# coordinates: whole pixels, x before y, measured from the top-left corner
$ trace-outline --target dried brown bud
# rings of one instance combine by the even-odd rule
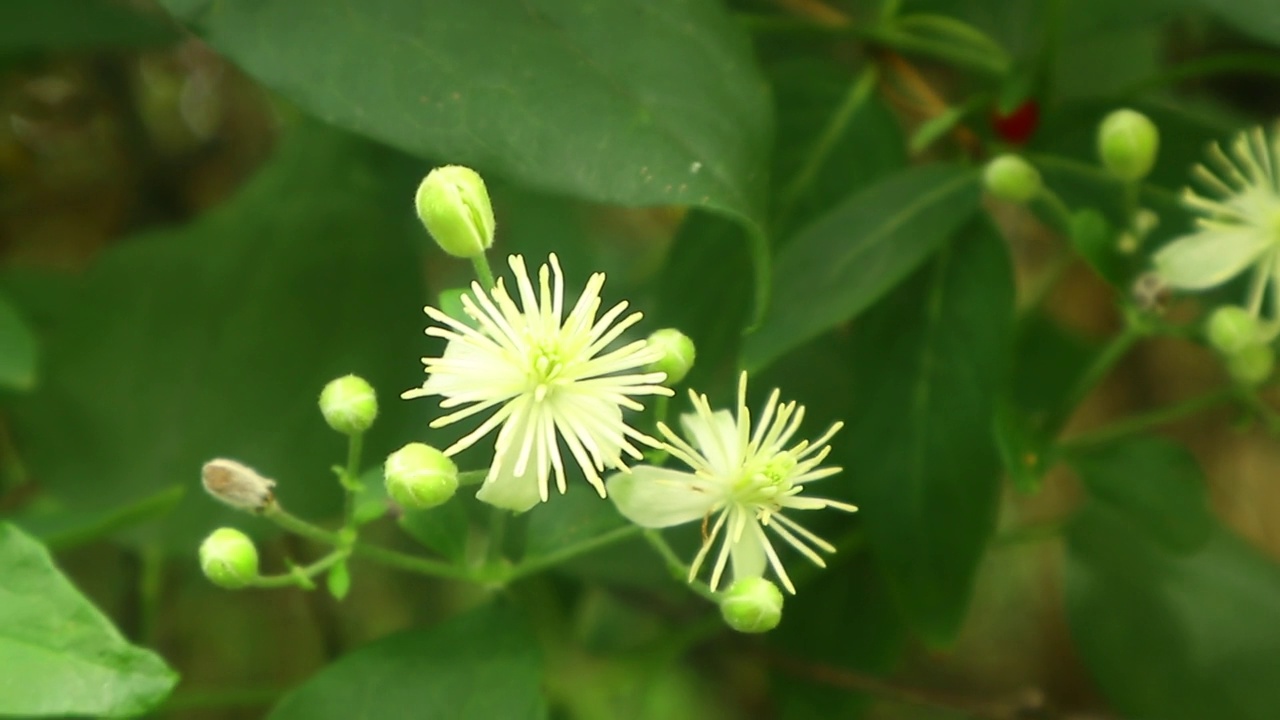
[[[238,509],[256,513],[262,512],[276,504],[273,491],[275,481],[263,477],[250,467],[233,460],[222,458],[218,458],[205,463],[202,470],[202,478],[203,486],[210,495],[224,503]]]

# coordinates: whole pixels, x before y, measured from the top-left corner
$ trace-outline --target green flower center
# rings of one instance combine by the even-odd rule
[[[740,501],[748,503],[769,504],[779,497],[788,494],[793,488],[791,477],[798,462],[792,453],[785,451],[769,457],[765,462],[744,468],[744,472],[733,485],[734,495]]]
[[[534,391],[534,402],[541,402],[547,399],[562,381],[562,377],[566,364],[563,360],[559,347],[554,346],[540,345],[535,353],[530,374],[530,388]]]

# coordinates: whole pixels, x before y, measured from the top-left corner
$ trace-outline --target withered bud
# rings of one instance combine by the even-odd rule
[[[224,458],[217,458],[204,464],[202,471],[202,480],[205,490],[216,499],[234,508],[255,513],[260,513],[275,505],[273,489],[276,485],[275,481],[263,477],[253,469],[237,461]]]

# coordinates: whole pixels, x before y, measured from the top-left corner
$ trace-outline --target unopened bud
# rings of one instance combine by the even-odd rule
[[[734,630],[745,633],[762,633],[773,629],[779,624],[782,616],[783,596],[778,587],[770,581],[761,577],[745,577],[735,581],[724,594],[720,601],[720,609],[725,622]]]
[[[1251,346],[1259,344],[1262,339],[1259,324],[1256,318],[1244,308],[1237,306],[1225,306],[1215,310],[1207,322],[1206,333],[1211,345],[1226,356],[1236,355]]]
[[[1270,378],[1275,365],[1275,353],[1269,345],[1261,344],[1256,344],[1247,347],[1227,357],[1227,369],[1233,379],[1246,386],[1256,386]]]
[[[258,575],[258,554],[253,542],[242,532],[233,528],[220,528],[208,536],[199,548],[199,557],[202,570],[206,577],[215,584],[226,589],[237,589],[249,586]]]
[[[483,254],[493,243],[495,231],[495,219],[487,190],[481,177],[472,169],[461,166],[445,166],[434,169],[424,179],[416,192],[415,203],[418,216],[434,240],[447,253],[458,258],[473,258]]]
[[[231,459],[218,458],[206,462],[202,469],[202,483],[206,491],[215,498],[236,509],[257,513],[264,511],[275,504],[273,490],[276,484],[274,481],[263,477],[250,467]]]
[[[393,500],[406,509],[421,510],[432,508],[447,502],[455,493],[459,485],[457,468],[454,462],[437,449],[421,443],[410,443],[391,454],[385,461],[384,470],[387,493]]]
[[[1142,114],[1131,109],[1120,109],[1109,114],[1100,124],[1097,139],[1099,155],[1104,166],[1115,176],[1129,182],[1140,180],[1148,174],[1156,161],[1159,145],[1159,131],[1152,121]]]
[[[1042,188],[1042,180],[1039,172],[1027,161],[1015,155],[1007,154],[996,157],[986,164],[983,175],[984,186],[990,193],[1002,199],[1018,203],[1026,203],[1038,196]]]
[[[666,374],[665,384],[671,387],[681,382],[693,367],[696,357],[696,349],[692,340],[678,330],[671,328],[657,330],[648,337],[648,344],[663,351],[663,357],[647,366],[649,370]]]
[[[348,375],[329,382],[320,395],[319,406],[326,422],[335,431],[347,435],[361,434],[369,429],[377,416],[378,408],[376,393],[367,381],[355,375]]]

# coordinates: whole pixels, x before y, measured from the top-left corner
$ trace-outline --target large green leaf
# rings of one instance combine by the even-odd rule
[[[742,30],[716,1],[688,0],[676,3],[622,2],[587,4],[565,0],[448,0],[423,4],[415,0],[368,0],[358,3],[335,0],[236,0],[214,3],[197,0],[165,0],[162,4],[196,27],[210,43],[259,80],[321,118],[422,156],[459,162],[543,189],[595,200],[633,205],[682,204],[714,208],[761,224],[771,123],[767,95]]]
[[[169,693],[178,678],[155,653],[130,645],[101,613],[59,572],[45,548],[13,526],[0,523],[0,668],[0,716],[85,715],[103,717],[138,716],[159,704]]]
[[[909,624],[929,643],[940,646],[953,638],[963,617],[970,594],[974,570],[994,525],[999,489],[999,459],[993,436],[994,398],[1008,368],[1013,316],[1012,275],[1004,244],[985,217],[969,224],[952,244],[908,282],[860,320],[851,341],[859,356],[852,373],[866,389],[854,399],[858,412],[848,418],[846,465],[872,542]]]
[[[36,381],[36,342],[34,336],[24,320],[5,296],[0,295],[0,389],[27,390],[33,387]]]
[[[1207,541],[1192,553],[1176,553],[1129,514],[1099,501],[1084,509],[1069,527],[1066,578],[1066,612],[1075,645],[1099,686],[1123,717],[1169,720],[1202,720],[1207,717],[1240,720],[1272,720],[1280,709],[1280,685],[1275,682],[1276,667],[1280,667],[1280,566],[1216,523]],[[1153,504],[1161,502],[1154,482],[1149,484],[1148,498]],[[1183,521],[1202,521],[1185,511],[1180,516]],[[1167,492],[1180,492],[1176,481]]]
[[[488,605],[430,628],[402,632],[359,649],[343,657],[284,698],[269,716],[270,720],[348,720],[352,718],[423,720],[515,720],[544,718],[547,711],[540,693],[542,663],[534,636],[518,612],[504,604]]]
[[[930,165],[905,169],[857,193],[800,231],[777,257],[774,272],[773,302],[762,326],[744,342],[744,364],[750,369],[761,369],[781,355],[834,326],[855,317],[899,283],[974,214],[979,195],[976,173],[968,169],[947,165]]]
[[[330,129],[306,126],[291,131],[273,161],[233,199],[185,227],[157,232],[121,244],[100,256],[48,336],[41,389],[14,402],[14,430],[31,472],[70,510],[113,508],[142,500],[176,483],[197,487],[201,463],[219,455],[237,458],[280,482],[277,492],[287,507],[308,515],[337,509],[341,493],[329,467],[343,458],[345,440],[325,426],[315,402],[327,380],[352,371],[368,378],[380,393],[382,412],[368,439],[368,456],[376,458],[405,440],[407,417],[430,409],[397,400],[398,392],[421,381],[422,293],[414,244],[422,234],[405,198],[411,198],[420,169],[402,157]],[[232,513],[199,492],[190,492],[160,528],[172,540],[188,547]]]

